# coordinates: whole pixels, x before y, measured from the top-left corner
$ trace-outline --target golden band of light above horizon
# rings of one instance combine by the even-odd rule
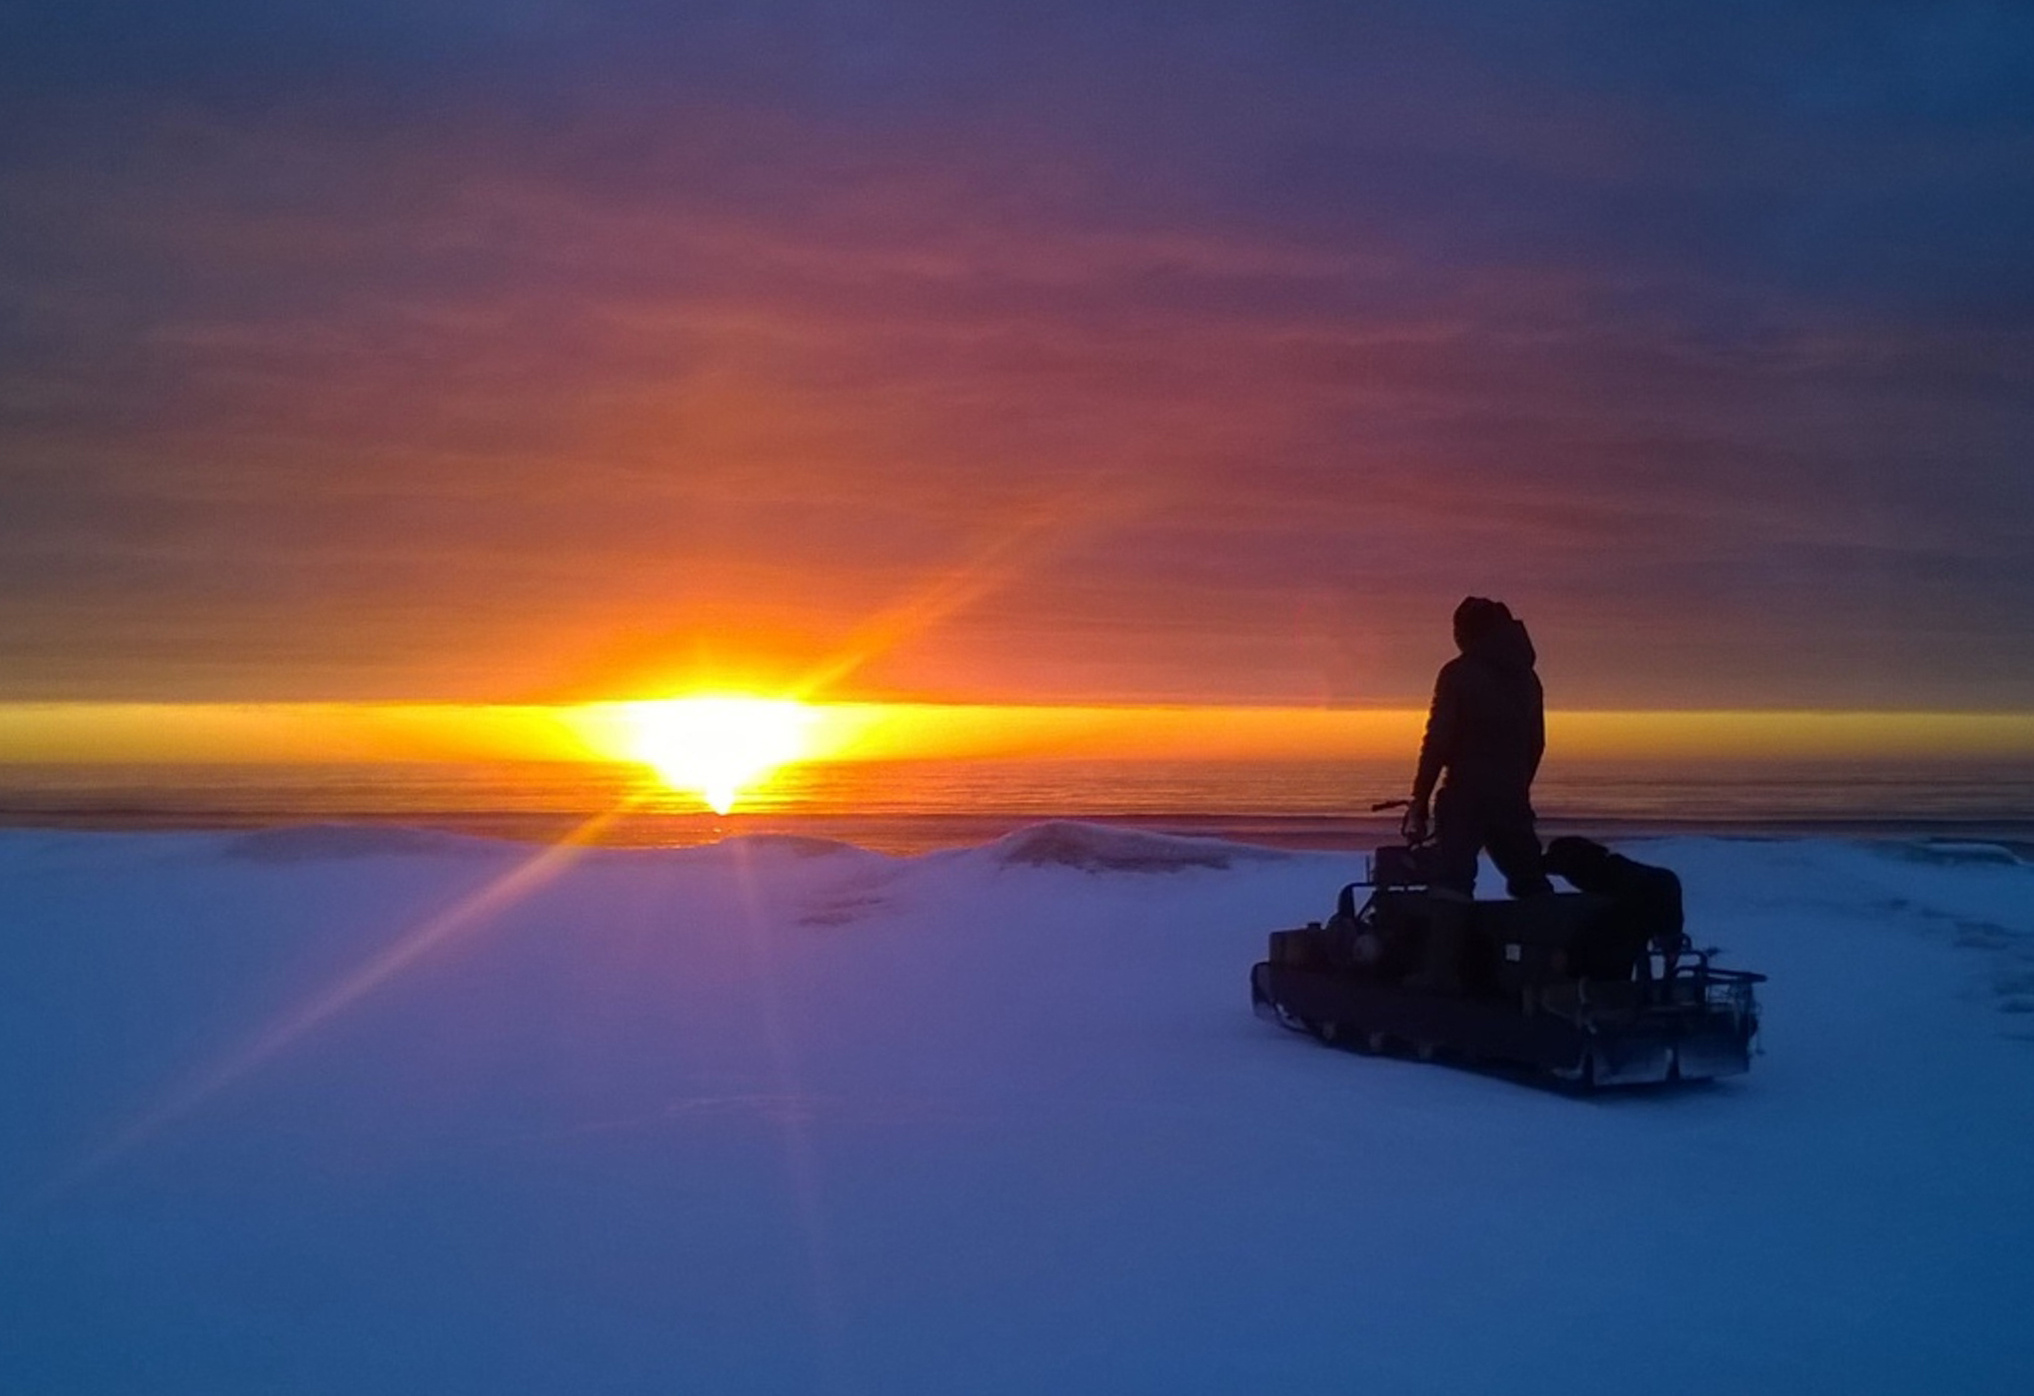
[[[493,705],[406,703],[93,703],[0,703],[0,763],[53,763],[640,762],[641,704]],[[909,703],[806,703],[799,761],[1081,759],[1198,760],[1412,758],[1426,715],[1418,709],[1155,706],[1019,706]],[[2034,713],[1735,711],[1556,711],[1548,715],[1550,751],[1577,759],[1819,759],[2034,756]]]

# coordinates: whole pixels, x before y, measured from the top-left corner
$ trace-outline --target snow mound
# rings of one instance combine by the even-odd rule
[[[1218,840],[1162,834],[1069,821],[1054,821],[1019,830],[985,847],[1001,865],[1064,866],[1090,872],[1175,872],[1193,868],[1224,870],[1241,861],[1266,861],[1286,856],[1278,852]]]
[[[318,824],[267,829],[234,837],[223,850],[225,857],[263,863],[292,863],[400,855],[434,857],[450,854],[496,854],[499,846],[483,840],[425,829],[368,825]]]
[[[884,855],[851,843],[813,836],[775,833],[756,833],[730,836],[712,843],[669,850],[671,854],[685,861],[746,863],[759,860],[792,863],[847,857],[868,860],[887,860]]]
[[[2027,861],[2010,846],[1999,842],[1931,839],[1923,841],[1903,841],[1879,846],[1877,850],[1885,855],[1910,862],[1945,865],[1989,864],[2014,867]]]

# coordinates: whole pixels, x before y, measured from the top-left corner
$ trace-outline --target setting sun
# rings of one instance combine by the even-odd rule
[[[794,701],[735,696],[705,696],[625,705],[632,757],[650,766],[673,788],[698,793],[717,814],[729,813],[740,795],[768,778],[777,767],[807,755],[807,734],[813,715],[805,705]]]

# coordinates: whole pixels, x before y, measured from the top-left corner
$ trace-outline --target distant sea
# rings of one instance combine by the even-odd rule
[[[642,767],[552,763],[500,765],[0,765],[0,825],[112,830],[253,828],[308,823],[397,824],[532,841],[561,839],[603,815],[595,841],[628,846],[689,846],[749,832],[801,835],[900,853],[979,843],[1023,825],[1051,819],[1078,819],[1296,848],[1368,848],[1396,828],[1397,815],[1370,813],[1373,802],[1403,796],[1412,772],[1405,761],[1193,762],[1031,760],[814,764],[788,767],[726,817],[704,810],[695,797],[662,788]],[[1612,836],[1683,831],[1968,839],[2034,845],[2034,761],[1957,759],[1788,762],[1550,761],[1534,790],[1543,832],[1582,831]]]

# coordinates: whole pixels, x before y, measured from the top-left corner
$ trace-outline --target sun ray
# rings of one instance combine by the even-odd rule
[[[967,560],[932,576],[925,584],[862,623],[836,653],[807,673],[795,691],[809,698],[834,687],[880,656],[926,633],[1025,576],[1043,569],[1078,541],[1146,507],[1142,497],[1111,474],[1098,473],[1082,482],[1082,487],[1021,513],[1009,528],[990,539]]]
[[[411,967],[428,952],[483,928],[490,919],[562,872],[589,845],[639,801],[632,798],[578,826],[562,838],[424,922],[359,967],[296,1008],[278,1016],[253,1037],[219,1061],[193,1074],[43,1192],[45,1196],[63,1192],[202,1105],[205,1101],[249,1075],[308,1034]]]
[[[783,1164],[803,1242],[817,1344],[829,1372],[839,1365],[844,1333],[828,1220],[823,1200],[820,1160],[805,1112],[795,1108],[778,1112],[775,1121],[783,1154]],[[806,1101],[808,1085],[778,982],[780,953],[773,934],[775,924],[750,847],[736,844],[732,849],[758,1011],[758,1019],[768,1051],[775,1095],[781,1100]]]

